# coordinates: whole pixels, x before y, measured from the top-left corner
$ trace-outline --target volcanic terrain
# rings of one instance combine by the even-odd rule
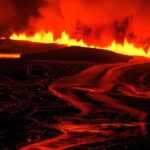
[[[64,45],[48,44],[33,43],[22,41],[0,40],[0,53],[17,53],[21,54],[21,59],[0,59],[0,123],[0,150],[14,150],[18,149],[25,150],[31,150],[35,149],[46,150],[58,150],[62,149],[67,150],[117,150],[130,149],[139,150],[150,149],[149,123],[150,103],[150,63],[148,58],[131,57],[118,54],[108,51],[88,48],[76,47],[68,47]]]

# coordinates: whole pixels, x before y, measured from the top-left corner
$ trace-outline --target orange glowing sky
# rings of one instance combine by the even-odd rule
[[[109,49],[116,52],[129,55],[136,55],[149,56],[150,38],[150,30],[149,26],[150,22],[150,1],[148,0],[92,0],[31,0],[21,0],[23,1],[15,0],[0,0],[0,36],[10,38],[16,40],[27,40],[37,42],[49,43],[53,43],[72,45]],[[11,13],[5,13],[9,11]]]

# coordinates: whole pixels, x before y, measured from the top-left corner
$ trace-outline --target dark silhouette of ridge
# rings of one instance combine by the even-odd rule
[[[132,57],[115,53],[110,51],[90,48],[86,48],[74,46],[70,46],[72,47],[67,47],[55,50],[51,50],[46,52],[42,52],[31,54],[23,54],[22,57],[24,59],[36,59],[53,60],[57,60],[74,61],[83,61],[100,62],[124,62],[129,61]]]
[[[83,61],[98,62],[96,63],[102,62],[100,63],[105,62],[107,63],[112,62],[125,62],[129,61],[132,57],[115,53],[107,50],[90,48],[86,48],[75,46],[68,47],[65,45],[51,44],[37,43],[25,41],[17,41],[5,39],[6,40],[0,40],[0,53],[20,53],[22,57],[21,56],[22,59],[47,60],[52,60],[71,61]]]

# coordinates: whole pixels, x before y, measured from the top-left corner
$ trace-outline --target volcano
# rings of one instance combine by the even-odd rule
[[[104,150],[150,150],[150,34],[150,30],[149,26],[150,22],[150,0],[91,0],[12,0],[0,0],[0,150]]]

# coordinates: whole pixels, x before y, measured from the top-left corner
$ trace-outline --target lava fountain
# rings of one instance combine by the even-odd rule
[[[103,49],[115,52],[116,53],[133,56],[139,56],[150,57],[150,47],[146,52],[143,47],[136,47],[133,43],[129,43],[127,39],[124,40],[123,44],[116,43],[116,41],[114,41],[109,45],[105,47],[102,47],[98,45],[89,45],[85,42],[82,40],[84,39],[78,40],[70,38],[70,36],[65,32],[66,31],[62,32],[61,37],[55,40],[54,37],[54,33],[52,32],[45,32],[44,30],[39,32],[38,32],[33,35],[34,36],[29,36],[25,33],[20,34],[18,35],[14,33],[14,34],[10,36],[10,39],[13,40],[19,40],[35,42],[50,44],[50,43],[63,44],[69,46],[77,46],[86,47],[90,48]]]

